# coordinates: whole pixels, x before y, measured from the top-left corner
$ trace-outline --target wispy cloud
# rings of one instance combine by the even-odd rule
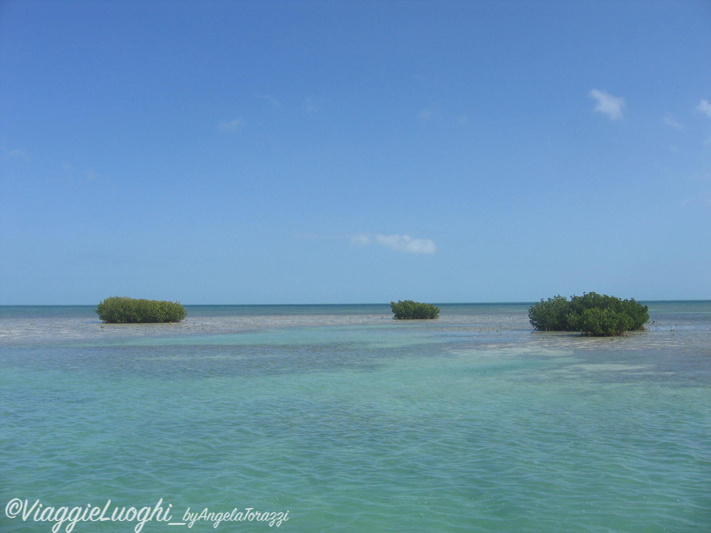
[[[372,238],[366,235],[355,235],[350,237],[350,241],[352,245],[361,246],[366,246],[372,243]]]
[[[221,122],[218,126],[218,130],[226,132],[232,131],[236,131],[244,127],[245,122],[242,118],[238,118],[231,121],[227,121]]]
[[[612,120],[618,120],[622,118],[624,108],[626,104],[624,98],[614,96],[604,91],[596,89],[592,89],[588,94],[589,97],[594,99],[596,103],[594,110],[606,115]]]
[[[421,254],[433,254],[437,251],[437,247],[432,239],[422,238],[413,238],[408,235],[390,234],[371,234],[331,235],[311,233],[299,233],[294,235],[295,238],[310,240],[348,240],[352,246],[362,247],[374,245],[404,253]]]
[[[664,123],[673,128],[681,130],[685,129],[683,125],[674,118],[671,114],[667,114],[664,118]]]
[[[404,235],[392,234],[388,235],[382,234],[375,234],[373,237],[363,234],[352,236],[350,240],[353,245],[365,246],[373,244],[396,251],[405,253],[422,254],[431,254],[435,253],[437,249],[433,240],[429,239],[413,238],[408,235]]]
[[[259,99],[264,100],[268,102],[273,106],[276,107],[280,106],[280,101],[275,97],[269,94],[258,94],[255,96]]]
[[[419,114],[420,121],[428,122],[441,119],[441,114],[439,111],[438,106],[434,105],[433,105],[421,110]]]
[[[711,194],[696,194],[696,195],[688,197],[681,201],[681,206],[711,207]]]
[[[379,234],[375,236],[375,241],[378,245],[398,251],[407,253],[432,254],[436,252],[436,244],[430,239],[421,239],[413,238],[407,235],[385,235]]]
[[[711,118],[711,102],[710,104],[708,100],[702,99],[698,106],[696,107],[697,111],[698,111],[704,114],[710,118]]]
[[[30,157],[29,158],[29,154],[26,150],[18,149],[4,149],[4,147],[1,151],[4,158],[10,160],[22,160],[29,161]]]

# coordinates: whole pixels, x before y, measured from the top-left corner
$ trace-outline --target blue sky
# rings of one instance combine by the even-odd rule
[[[711,299],[711,3],[704,1],[150,1],[0,1],[0,304],[94,304],[111,295],[164,299],[191,304],[362,303],[409,299],[434,302],[528,301],[592,291],[640,299]]]

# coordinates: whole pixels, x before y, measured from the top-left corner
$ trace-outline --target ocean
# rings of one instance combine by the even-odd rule
[[[648,302],[651,320],[646,330],[612,338],[585,338],[575,334],[533,332],[527,317],[528,304],[443,304],[437,321],[394,321],[388,305],[187,306],[188,318],[179,324],[102,325],[92,307],[0,307],[0,532],[50,533],[223,531],[360,532],[711,532],[711,301],[687,302]]]

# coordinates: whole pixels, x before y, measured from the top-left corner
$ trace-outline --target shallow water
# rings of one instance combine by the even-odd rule
[[[0,531],[48,532],[56,522],[8,517],[7,504],[16,498],[53,506],[152,507],[162,498],[174,522],[182,522],[186,511],[290,511],[278,528],[293,531],[504,531],[565,532],[710,531],[711,518],[711,302],[651,302],[648,330],[617,338],[591,339],[571,334],[531,332],[525,304],[443,305],[438,321],[392,321],[389,306],[193,306],[183,323],[170,325],[102,325],[90,307],[0,307]],[[270,525],[254,520],[237,522],[198,521],[190,528],[153,520],[142,531],[264,531]],[[137,521],[77,522],[73,531],[134,531]]]

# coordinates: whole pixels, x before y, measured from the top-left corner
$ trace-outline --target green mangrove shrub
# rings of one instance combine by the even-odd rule
[[[102,321],[108,323],[155,323],[178,322],[184,319],[187,313],[183,305],[177,302],[160,301],[156,300],[136,299],[125,297],[109,297],[98,304],[96,311]]]
[[[616,297],[592,293],[585,293],[581,296],[572,296],[570,300],[560,296],[543,300],[529,308],[529,319],[532,326],[539,331],[578,331],[587,336],[609,336],[620,335],[627,331],[642,329],[644,325],[649,319],[648,307],[637,302],[633,299],[625,300]]]
[[[440,310],[439,308],[431,304],[420,303],[409,300],[403,301],[391,302],[391,306],[395,319],[434,319],[438,317]]]

